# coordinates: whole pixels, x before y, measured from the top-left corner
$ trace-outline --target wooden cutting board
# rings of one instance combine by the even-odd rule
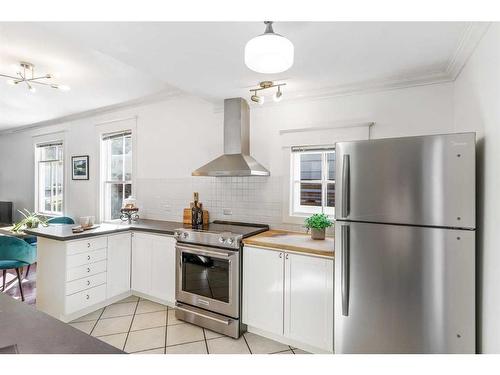
[[[191,208],[185,208],[183,212],[183,224],[191,225],[192,221],[192,212]],[[209,213],[207,210],[203,210],[203,225],[208,225],[209,221]]]

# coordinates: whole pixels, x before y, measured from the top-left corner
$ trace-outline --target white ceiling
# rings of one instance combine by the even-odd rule
[[[72,86],[72,91],[64,92],[42,87],[33,95],[23,87],[0,85],[0,130],[39,122],[121,103],[158,93],[175,93],[178,89],[217,102],[224,98],[238,96],[249,97],[248,89],[265,79],[286,81],[285,98],[328,91],[333,92],[380,82],[414,82],[446,78],[450,67],[463,45],[463,38],[470,25],[464,22],[375,23],[307,22],[275,23],[275,31],[289,38],[295,44],[295,64],[289,71],[277,75],[269,76],[252,72],[244,65],[243,52],[246,41],[263,32],[263,24],[256,22],[243,22],[183,23],[175,22],[137,23],[0,23],[0,73],[15,75],[14,64],[24,59],[36,65],[40,73],[59,72],[60,82]]]

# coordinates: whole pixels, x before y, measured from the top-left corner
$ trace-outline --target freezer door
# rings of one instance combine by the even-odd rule
[[[398,138],[353,142],[341,142],[336,144],[336,219],[344,219],[356,221],[466,228],[475,228],[475,133],[464,133],[432,136]]]
[[[335,341],[334,349],[336,353],[475,353],[475,231],[362,223],[336,222],[335,279]]]

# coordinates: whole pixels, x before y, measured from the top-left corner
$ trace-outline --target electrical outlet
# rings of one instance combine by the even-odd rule
[[[165,204],[164,206],[163,204],[164,211],[169,212],[171,211],[171,206],[169,204]]]
[[[223,211],[223,215],[232,215],[232,210],[229,208],[224,208]]]

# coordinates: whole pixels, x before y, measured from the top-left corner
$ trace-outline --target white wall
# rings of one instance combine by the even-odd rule
[[[190,177],[191,171],[222,153],[222,132],[223,112],[215,111],[211,104],[195,97],[185,96],[122,110],[55,126],[17,133],[0,135],[0,199],[14,201],[16,208],[33,208],[34,197],[32,136],[63,130],[65,134],[66,152],[66,214],[75,217],[86,215],[97,215],[98,187],[98,139],[96,124],[116,119],[137,116],[137,166],[135,194],[141,206],[142,217],[181,221],[183,209],[191,199],[193,191],[199,191],[201,199],[209,210],[212,219],[239,220],[253,222],[265,222],[277,227],[297,229],[282,222],[283,214],[284,185],[283,155],[279,130],[323,126],[340,121],[374,121],[373,138],[453,132],[453,84],[439,84],[396,90],[341,96],[327,99],[284,101],[279,104],[253,108],[251,112],[251,153],[272,172],[270,178],[216,178]],[[70,181],[70,156],[90,155],[90,181]],[[224,208],[232,210],[232,216],[223,215]]]
[[[477,244],[478,284],[479,350],[484,353],[500,353],[500,249],[498,233],[498,212],[500,212],[500,68],[500,27],[498,23],[493,23],[483,38],[458,78],[455,82],[454,100],[455,104],[455,125],[458,130],[467,129],[478,129],[478,185]]]
[[[33,209],[34,203],[34,168],[33,141],[38,135],[63,131],[65,140],[65,182],[65,210],[67,215],[75,217],[87,215],[97,215],[98,187],[98,129],[105,125],[95,126],[104,122],[137,116],[137,180],[150,178],[159,179],[186,176],[207,157],[215,157],[222,147],[222,115],[214,113],[212,105],[203,100],[183,95],[170,100],[153,103],[67,123],[11,134],[0,134],[0,200],[12,200],[16,209],[26,208]],[[90,181],[72,181],[70,176],[71,170],[71,155],[90,155]],[[148,195],[147,186],[143,194]]]
[[[336,126],[334,123],[374,121],[375,125],[372,130],[372,138],[380,138],[404,136],[445,133],[453,131],[453,84],[449,83],[370,93],[341,96],[327,99],[293,101],[287,102],[285,100],[276,105],[256,107],[252,110],[251,119],[251,152],[256,159],[270,168],[274,175],[284,175],[283,164],[279,150],[280,140],[279,130],[311,127]]]

